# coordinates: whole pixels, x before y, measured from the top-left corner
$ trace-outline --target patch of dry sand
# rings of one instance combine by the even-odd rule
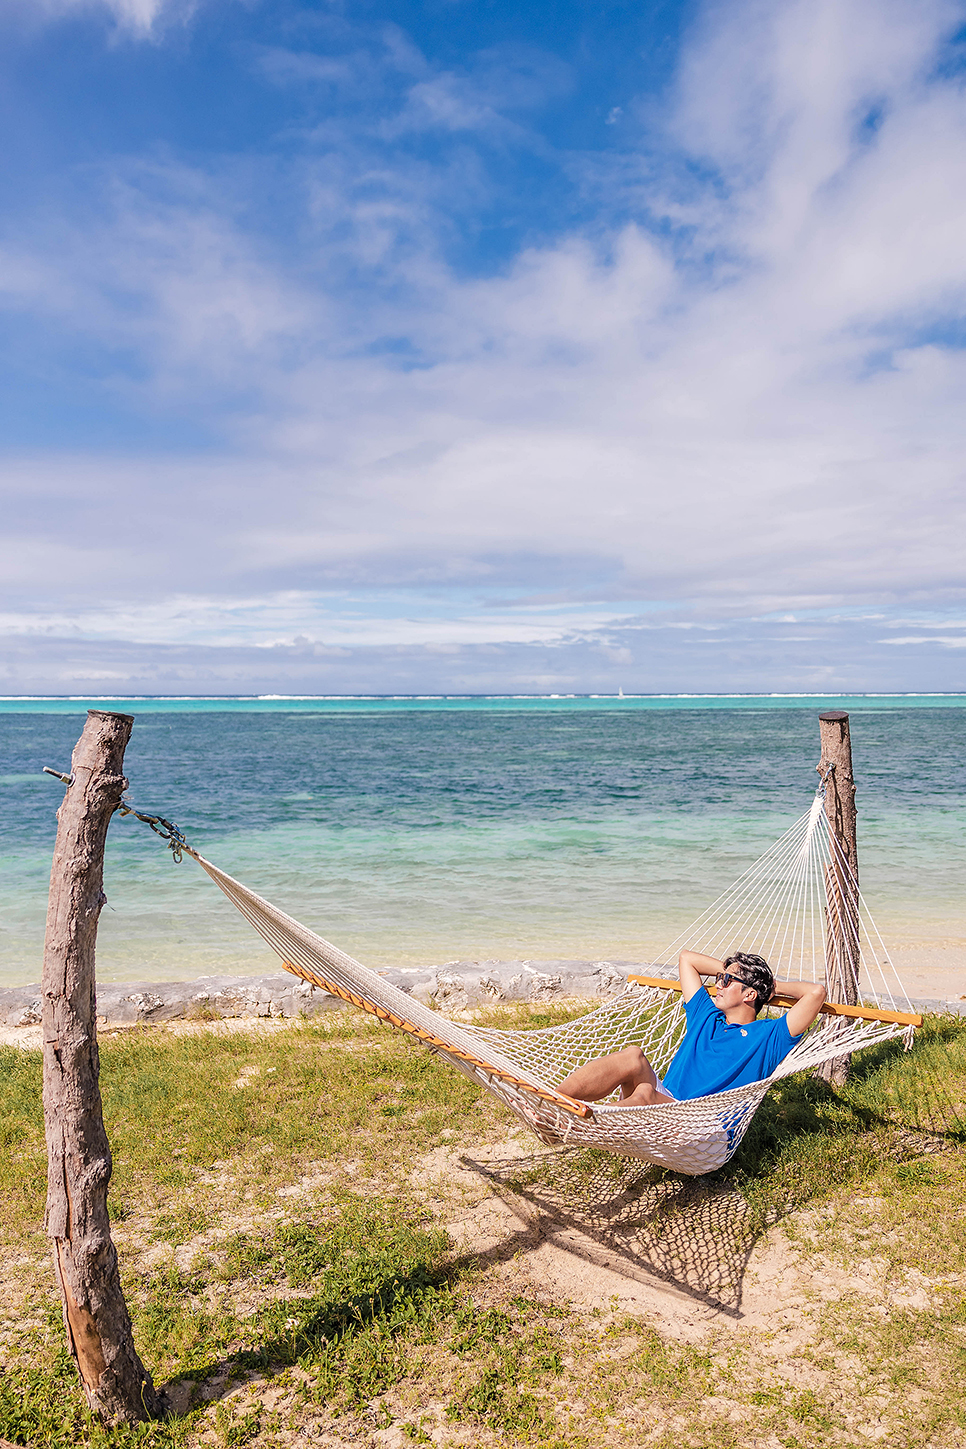
[[[457,1147],[439,1146],[422,1159],[412,1175],[412,1185],[445,1208],[443,1219],[457,1254],[470,1256],[487,1266],[488,1277],[511,1293],[535,1293],[588,1312],[603,1309],[644,1319],[663,1337],[694,1343],[705,1341],[717,1330],[767,1332],[780,1356],[796,1354],[815,1334],[818,1311],[824,1303],[846,1297],[866,1300],[883,1314],[898,1308],[927,1308],[933,1301],[928,1281],[911,1269],[898,1278],[882,1259],[859,1259],[847,1273],[810,1247],[800,1246],[793,1239],[810,1235],[815,1214],[806,1209],[793,1214],[756,1240],[742,1264],[737,1306],[714,1302],[690,1288],[684,1272],[679,1284],[653,1271],[644,1256],[608,1248],[594,1232],[582,1232],[571,1213],[559,1214],[503,1185],[497,1192],[479,1170],[489,1162],[504,1170],[514,1157],[530,1165],[535,1157],[525,1134],[515,1130],[496,1148],[474,1150],[472,1162]]]
[[[246,1032],[255,1034],[268,1035],[278,1032],[302,1029],[305,1024],[301,1019],[268,1017],[264,1018],[245,1017],[241,1018],[220,1018],[212,1020],[184,1020],[148,1025],[142,1023],[120,1024],[100,1028],[97,1035],[101,1041],[131,1031],[153,1031],[166,1032],[176,1036],[196,1036],[207,1034],[227,1036]],[[18,1046],[26,1050],[40,1050],[43,1043],[42,1028],[40,1024],[21,1027],[0,1027],[0,1045]],[[316,1018],[311,1025],[319,1026]]]

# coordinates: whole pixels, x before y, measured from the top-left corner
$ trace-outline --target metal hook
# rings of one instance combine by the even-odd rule
[[[120,816],[132,815],[138,820],[148,825],[151,830],[165,840],[172,853],[174,863],[181,863],[183,849],[190,849],[183,834],[175,824],[160,816],[147,814],[139,811],[127,800],[123,798],[117,809]]]
[[[834,762],[828,764],[825,769],[816,792],[817,795],[824,798],[827,790],[828,782],[835,770]],[[822,771],[822,761],[816,768],[818,771]]]

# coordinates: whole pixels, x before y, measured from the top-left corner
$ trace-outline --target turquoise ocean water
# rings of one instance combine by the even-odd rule
[[[934,696],[841,698],[788,697],[0,700],[0,986],[39,980],[47,881],[62,785],[41,773],[44,764],[66,770],[89,704],[137,716],[125,766],[136,806],[174,819],[201,853],[369,964],[424,964],[461,958],[646,957],[671,940],[808,807],[817,779],[819,709],[849,708],[858,791],[860,867],[864,892],[884,933],[899,945],[961,943],[966,935],[966,697]],[[114,819],[109,834],[97,967],[103,980],[178,979],[204,973],[275,970],[276,961],[190,859],[177,866],[151,831],[129,819]]]

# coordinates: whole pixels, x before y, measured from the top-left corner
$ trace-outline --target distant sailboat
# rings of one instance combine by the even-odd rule
[[[624,693],[622,687],[619,686],[619,690],[618,697],[620,698],[624,698]]]

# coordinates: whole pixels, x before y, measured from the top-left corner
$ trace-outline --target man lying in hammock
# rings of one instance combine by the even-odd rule
[[[763,957],[741,951],[723,961],[685,949],[678,959],[687,1023],[686,1032],[662,1080],[657,1076],[641,1047],[632,1045],[580,1067],[559,1084],[557,1090],[577,1100],[600,1101],[620,1087],[621,1099],[629,1105],[646,1105],[697,1098],[768,1078],[814,1020],[827,997],[824,985],[782,981],[781,995],[796,998],[792,1007],[778,1018],[756,1021],[758,1012],[774,997],[776,984],[772,971]],[[717,977],[717,993],[714,1003],[703,986],[702,976]]]

